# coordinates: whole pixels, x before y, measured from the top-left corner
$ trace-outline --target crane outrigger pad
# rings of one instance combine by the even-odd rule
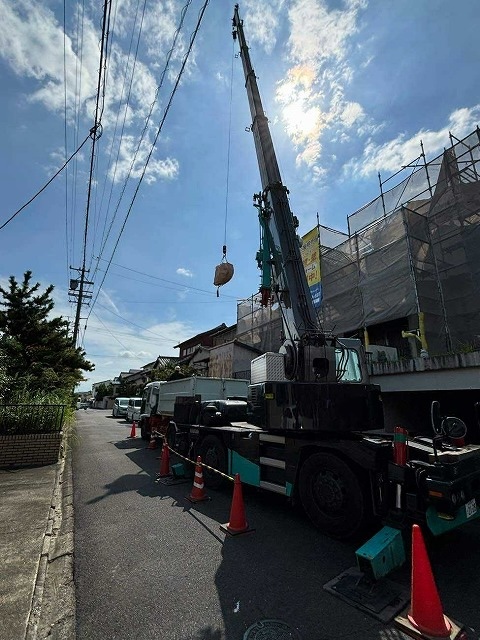
[[[324,585],[323,588],[328,592],[360,610],[372,616],[383,623],[388,623],[405,608],[410,599],[409,589],[403,586],[386,579],[379,581],[371,581],[356,567],[352,567]]]

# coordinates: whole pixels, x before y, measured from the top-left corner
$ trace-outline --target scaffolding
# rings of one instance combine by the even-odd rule
[[[240,341],[255,347],[263,353],[271,351],[277,351],[281,344],[282,322],[280,311],[278,304],[262,306],[260,294],[254,294],[249,298],[239,301],[237,305],[237,325],[236,338]]]
[[[340,335],[367,335],[372,328],[391,323],[396,333],[386,344],[401,345],[402,338],[398,321],[404,322],[403,329],[419,331],[419,347],[427,346],[431,355],[480,346],[480,132],[478,128],[461,141],[450,134],[451,147],[427,164],[422,144],[420,157],[402,170],[410,170],[409,176],[387,191],[383,189],[399,172],[383,182],[379,174],[380,196],[348,217],[348,234],[342,234],[320,225],[323,300],[317,311],[323,327]]]

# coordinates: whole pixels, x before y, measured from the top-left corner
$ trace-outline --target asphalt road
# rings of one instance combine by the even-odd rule
[[[253,624],[266,620],[281,620],[299,635],[285,631],[272,635],[257,634],[257,638],[284,640],[403,639],[405,635],[328,593],[322,586],[355,564],[355,546],[337,542],[319,534],[306,519],[285,503],[283,497],[242,488],[247,519],[256,532],[236,537],[227,536],[219,527],[229,519],[233,486],[219,491],[208,491],[211,501],[194,505],[185,499],[192,489],[191,482],[169,486],[155,482],[160,452],[148,449],[140,437],[129,439],[131,425],[103,410],[78,411],[78,435],[73,457],[75,526],[75,573],[78,639],[242,640]],[[469,626],[480,630],[480,523],[475,523],[429,544],[428,551],[445,614]],[[408,589],[411,569],[407,566],[395,574],[394,579]]]

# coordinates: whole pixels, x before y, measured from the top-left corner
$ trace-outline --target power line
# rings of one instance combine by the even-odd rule
[[[100,254],[104,249],[104,240],[110,205],[113,193],[121,147],[124,135],[126,121],[135,71],[143,25],[146,7],[146,0],[144,0],[133,63],[130,78],[128,82],[128,87],[124,110],[123,119],[118,144],[113,173],[111,180],[111,185],[108,199],[100,244]],[[107,180],[112,164],[112,158],[114,145],[116,141],[116,136],[122,103],[127,84],[127,76],[133,42],[136,23],[140,4],[138,0],[126,64],[123,84],[121,94],[119,107],[117,112],[110,150],[100,204],[100,210],[102,209]],[[109,231],[110,232],[118,207],[113,216]]]
[[[169,112],[175,94],[179,84],[192,49],[206,9],[209,0],[205,0],[203,7],[200,11],[196,26],[191,38],[188,48],[183,60],[168,102],[159,126],[156,133],[149,152],[147,156],[143,170],[136,187],[132,199],[116,242],[113,248],[111,256],[101,283],[94,300],[92,304],[92,308],[96,304],[100,290],[103,285],[114,255],[119,243],[122,234],[134,204],[140,187],[146,172],[149,162],[154,150],[159,136],[163,128],[163,125]],[[91,311],[86,319],[90,316]]]
[[[77,154],[86,143],[90,136],[89,134],[77,149],[67,160],[62,166],[48,181],[34,196],[19,209],[4,223],[0,226],[0,230],[2,229],[10,222],[24,209],[39,195],[43,192]]]
[[[109,266],[115,266],[137,274],[157,280],[180,287],[190,290],[208,294],[216,297],[215,292],[194,287],[190,285],[168,280],[163,278],[142,272],[135,269],[129,268],[119,264],[111,262]],[[241,296],[237,296],[229,295],[225,294],[224,298],[229,298],[238,300]],[[127,276],[123,276],[119,274],[114,274],[120,277],[127,278]],[[97,258],[99,260],[107,262],[107,260],[102,258]],[[147,284],[152,284],[142,281],[138,281]]]
[[[78,335],[81,308],[83,303],[86,265],[86,258],[89,218],[95,159],[96,142],[100,138],[102,131],[101,119],[103,114],[105,99],[105,79],[111,9],[111,0],[105,0],[104,5],[102,21],[102,31],[100,57],[96,98],[94,125],[90,132],[92,140],[92,144],[86,208],[83,245],[83,255],[79,290],[76,313],[73,332],[73,342],[76,346]]]
[[[98,315],[94,312],[93,313],[96,318],[102,325],[111,336],[119,343],[121,347],[127,350],[129,349],[115,336],[113,332],[112,333]]]
[[[158,338],[162,340],[166,340],[171,342],[175,342],[177,341],[155,333],[149,329],[148,329],[128,320],[122,316],[114,312],[110,309],[102,304],[97,302],[97,305],[119,318],[125,322],[142,330],[142,331],[146,331],[150,333]],[[92,313],[93,309],[91,309],[90,314]]]
[[[175,32],[172,45],[167,55],[167,58],[152,102],[140,136],[130,164],[128,172],[124,180],[122,188],[106,234],[105,233],[105,225],[102,234],[102,239],[100,252],[100,256],[103,254],[121,203],[123,199],[128,182],[135,165],[138,154],[148,129],[153,110],[156,103],[170,64],[171,58],[175,49],[177,41],[184,23],[185,17],[192,0],[188,0],[181,12],[179,24]],[[112,194],[114,178],[113,179],[107,209],[107,216]],[[116,168],[120,151],[121,140],[120,140],[115,168],[115,176],[116,174]],[[129,212],[128,212],[123,225],[120,231],[119,239],[123,231]],[[97,269],[94,270],[94,278],[96,274]],[[107,219],[106,215],[105,224]]]

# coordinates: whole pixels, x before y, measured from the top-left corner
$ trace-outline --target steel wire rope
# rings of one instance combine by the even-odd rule
[[[83,141],[76,151],[72,154],[62,166],[47,182],[43,187],[13,214],[0,226],[0,230],[4,228],[11,221],[46,189],[51,183],[61,172],[67,165],[79,152],[85,144],[90,138],[90,133]]]
[[[127,184],[132,172],[142,143],[146,134],[153,110],[158,98],[158,95],[163,85],[164,79],[169,67],[171,58],[175,49],[178,37],[183,27],[185,17],[192,0],[188,0],[182,9],[179,24],[175,33],[171,48],[168,53],[166,61],[152,103],[139,139],[126,177],[112,217],[111,222],[100,251],[100,257],[102,256],[122,200],[126,189]],[[98,263],[94,273],[93,280],[96,274]]]
[[[146,5],[146,0],[144,0],[140,25],[134,59],[126,101],[123,120],[117,152],[115,160],[115,166],[111,180],[111,185],[110,192],[107,204],[102,234],[100,241],[100,248],[104,240],[111,200],[112,198],[121,146],[123,137],[133,81],[138,53],[144,18]],[[106,189],[107,178],[111,167],[113,150],[116,139],[117,128],[120,116],[121,106],[118,107],[112,138],[102,194],[100,204],[100,212],[103,206],[103,202]],[[127,82],[127,75],[133,42],[136,23],[140,4],[140,0],[138,0],[133,28],[128,51],[123,84],[119,101],[121,105],[124,97],[125,89]],[[92,254],[92,258],[90,265],[94,258]]]
[[[91,311],[98,299],[98,296],[106,278],[109,269],[122,234],[131,211],[148,166],[149,161],[155,148],[156,143],[161,132],[165,121],[168,114],[181,78],[192,49],[206,9],[210,0],[205,0],[204,4],[200,11],[196,26],[190,40],[189,46],[183,60],[166,107],[145,162],[142,173],[139,179],[136,187],[126,215],[115,244],[110,258],[99,288],[91,306]],[[87,323],[91,312],[87,315]]]
[[[229,115],[228,135],[227,154],[226,181],[225,210],[224,233],[224,250],[226,256],[227,234],[228,205],[229,197],[229,189],[230,167],[231,141],[232,115],[233,89],[234,56],[235,56],[234,50],[235,42],[232,38],[232,47],[230,85]]]

